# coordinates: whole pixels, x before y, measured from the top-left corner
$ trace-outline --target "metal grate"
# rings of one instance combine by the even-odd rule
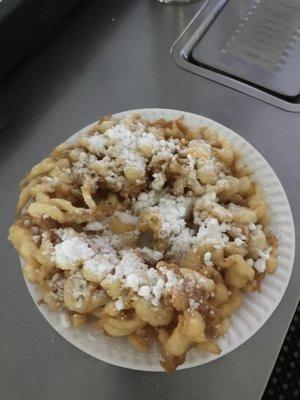
[[[262,400],[300,400],[300,376],[299,372],[300,368],[300,304],[299,304],[291,324],[283,345],[275,365],[267,386]]]
[[[228,41],[223,51],[242,58],[268,70],[280,69],[289,56],[300,36],[300,0],[256,0],[240,23],[238,27]]]

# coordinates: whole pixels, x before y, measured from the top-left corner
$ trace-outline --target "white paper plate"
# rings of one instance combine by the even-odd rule
[[[293,219],[288,201],[283,188],[278,178],[266,160],[244,139],[236,133],[222,125],[210,119],[194,114],[181,111],[162,109],[142,109],[123,112],[115,115],[117,117],[122,117],[129,113],[138,112],[150,120],[161,118],[172,119],[184,116],[188,124],[193,127],[202,126],[210,126],[229,139],[236,148],[240,149],[248,166],[253,170],[255,179],[262,186],[271,216],[271,229],[279,239],[278,269],[273,276],[267,276],[262,283],[261,292],[246,295],[242,307],[231,318],[231,326],[229,330],[219,341],[222,351],[221,355],[214,355],[203,352],[197,349],[193,349],[188,352],[186,362],[178,368],[184,369],[204,364],[223,356],[241,345],[257,332],[273,313],[283,296],[288,284],[292,271],[295,246],[295,236]],[[108,363],[132,369],[148,371],[162,371],[160,364],[161,358],[157,344],[147,353],[137,351],[129,344],[126,338],[115,338],[107,337],[88,327],[79,329],[62,327],[61,315],[50,311],[47,307],[36,304],[40,297],[37,287],[27,281],[27,285],[33,299],[39,310],[56,331],[68,341],[83,351],[99,359]],[[73,140],[94,124],[92,124],[73,135],[69,140]]]

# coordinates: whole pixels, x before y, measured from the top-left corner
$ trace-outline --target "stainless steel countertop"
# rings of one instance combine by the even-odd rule
[[[299,197],[300,191],[299,157],[300,151],[300,114],[285,112],[183,70],[175,65],[170,55],[170,47],[199,7],[199,3],[185,6],[163,5],[154,0],[96,0],[85,2],[65,27],[24,61],[0,87],[0,129],[1,205],[0,354],[0,398],[7,400],[28,398],[32,400],[104,399],[149,400],[154,398],[180,400],[204,398],[210,400],[253,400],[261,397],[299,298],[300,273],[298,268],[299,248],[297,252],[293,275],[283,300],[271,318],[258,333],[242,346],[228,355],[212,363],[168,376],[161,373],[136,372],[108,365],[90,357],[69,344],[52,329],[33,305],[20,271],[17,254],[5,239],[9,225],[13,222],[19,180],[30,167],[48,154],[50,150],[80,128],[104,114],[133,108],[154,107],[174,108],[199,113],[214,119],[238,132],[257,148],[274,168],[285,188],[294,214],[297,237],[299,237],[300,209]]]

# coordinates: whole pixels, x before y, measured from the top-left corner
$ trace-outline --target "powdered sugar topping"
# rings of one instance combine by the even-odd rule
[[[73,237],[65,240],[55,246],[55,260],[60,269],[73,269],[76,265],[76,264],[87,260],[94,255],[93,251],[88,245],[85,241],[78,237]]]
[[[221,223],[215,218],[207,218],[202,222],[200,223],[199,228],[197,235],[197,239],[202,243],[206,243],[211,244],[217,249],[225,246],[228,242],[230,238],[226,234],[229,228],[227,224]]]

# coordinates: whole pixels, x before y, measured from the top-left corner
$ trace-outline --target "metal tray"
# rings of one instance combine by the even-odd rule
[[[300,60],[300,3],[296,0],[286,0],[283,4],[282,0],[211,0],[205,2],[195,18],[174,45],[172,51],[175,62],[181,67],[197,74],[216,81],[283,109],[296,112],[300,112],[300,76],[299,72]]]

